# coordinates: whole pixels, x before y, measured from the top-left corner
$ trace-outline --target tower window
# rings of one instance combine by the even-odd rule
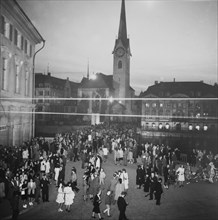
[[[118,64],[118,69],[121,69],[122,67],[122,61],[119,61]]]

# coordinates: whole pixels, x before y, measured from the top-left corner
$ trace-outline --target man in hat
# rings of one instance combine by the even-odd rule
[[[120,212],[119,216],[119,220],[128,220],[125,214],[126,208],[128,204],[125,199],[124,197],[125,197],[127,193],[124,191],[123,191],[119,197],[117,201],[118,208]]]
[[[163,193],[162,182],[162,178],[159,178],[157,183],[156,184],[155,190],[154,193],[155,193],[156,205],[160,205],[161,195]]]
[[[43,176],[40,183],[41,183],[42,197],[43,202],[49,202],[49,184],[50,184],[46,176],[46,174],[43,174]]]

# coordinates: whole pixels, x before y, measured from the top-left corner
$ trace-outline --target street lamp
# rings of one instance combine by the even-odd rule
[[[193,128],[192,124],[189,125],[189,130],[192,130]]]
[[[200,126],[198,125],[196,125],[196,130],[200,131],[198,130],[200,130]]]
[[[111,110],[113,101],[113,97],[111,95],[109,98],[109,128],[110,126],[111,116],[110,113],[111,115]]]
[[[109,101],[111,104],[113,102],[113,98],[114,97],[110,96]]]
[[[203,128],[204,131],[207,131],[208,130],[208,126],[206,125],[204,125]]]
[[[96,80],[97,77],[96,74],[93,73],[90,77],[91,80]]]
[[[162,129],[163,126],[161,122],[159,125],[159,129]]]

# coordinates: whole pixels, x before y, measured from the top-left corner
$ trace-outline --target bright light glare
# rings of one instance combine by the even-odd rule
[[[110,103],[114,102],[113,101],[113,99],[112,95],[109,99]]]
[[[96,74],[92,74],[90,77],[90,79],[95,80],[97,78]]]

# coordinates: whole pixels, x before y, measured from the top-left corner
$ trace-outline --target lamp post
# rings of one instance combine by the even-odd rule
[[[113,101],[113,97],[111,96],[110,95],[109,102],[109,126],[110,128],[111,115],[110,117],[112,105]]]

